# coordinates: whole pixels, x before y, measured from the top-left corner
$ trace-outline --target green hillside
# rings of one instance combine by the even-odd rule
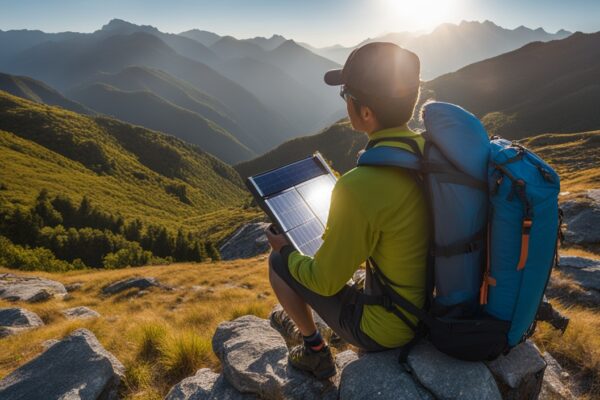
[[[70,96],[74,99],[97,111],[124,121],[171,134],[189,143],[198,145],[203,149],[224,161],[230,163],[248,159],[255,153],[240,142],[223,128],[195,113],[171,103],[148,91],[124,91],[105,84],[98,83],[70,92]]]
[[[343,120],[315,135],[298,138],[290,140],[261,156],[249,161],[238,164],[234,167],[243,178],[262,172],[305,157],[317,151],[322,153],[336,171],[343,173],[349,170],[355,166],[358,152],[363,149],[367,141],[367,135],[353,130],[348,120]]]
[[[84,116],[58,108],[42,105],[0,92],[0,207],[4,209],[19,206],[31,206],[40,189],[48,189],[51,196],[63,194],[78,203],[84,195],[102,210],[122,215],[127,220],[137,218],[148,224],[156,224],[174,230],[180,228],[201,233],[209,232],[215,240],[221,238],[250,216],[238,209],[246,196],[241,180],[232,168],[194,146],[187,144],[176,138],[107,118],[95,118]],[[213,231],[215,221],[229,228],[218,232]]]
[[[7,92],[13,95],[27,99],[36,102],[61,107],[82,114],[93,114],[93,112],[82,105],[68,99],[54,89],[42,82],[25,76],[19,76],[2,73],[0,73],[0,90]]]
[[[252,149],[260,148],[255,138],[251,135],[235,121],[230,110],[215,98],[198,90],[188,83],[160,70],[138,66],[130,66],[115,74],[102,73],[92,79],[93,82],[104,83],[124,91],[144,91],[151,92],[169,102],[198,114],[222,127],[236,137],[241,142]]]

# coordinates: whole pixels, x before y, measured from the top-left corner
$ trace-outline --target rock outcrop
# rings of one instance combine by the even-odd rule
[[[44,301],[56,296],[64,296],[67,292],[63,284],[59,282],[51,280],[35,277],[21,276],[8,273],[0,274],[0,299],[4,299],[10,301],[22,301],[33,302]]]
[[[544,355],[544,359],[547,365],[544,375],[541,392],[540,392],[539,400],[575,400],[575,397],[569,389],[566,383],[570,378],[568,373],[562,369],[560,365],[547,351]]]
[[[500,393],[491,373],[482,362],[467,362],[452,358],[440,352],[427,342],[423,341],[416,345],[409,355],[407,360],[415,378],[438,399],[470,399],[474,400],[481,399],[501,399]]]
[[[173,387],[166,396],[165,400],[259,400],[257,396],[250,394],[239,393],[233,386],[228,383],[224,376],[214,373],[208,367],[197,371],[195,375],[185,379]]]
[[[227,381],[240,392],[257,394],[261,399],[275,400],[283,398],[298,399],[311,398],[336,399],[337,391],[334,385],[329,381],[319,381],[301,371],[295,369],[288,364],[288,349],[284,340],[280,334],[271,327],[268,321],[254,316],[243,316],[233,321],[222,323],[217,329],[213,338],[213,350],[221,361],[223,369],[223,374]]]
[[[571,256],[561,256],[559,264],[561,270],[569,276],[585,289],[600,292],[600,260],[588,258]]]
[[[75,307],[63,310],[62,313],[67,319],[87,319],[100,317],[100,314],[94,310],[84,306],[78,306],[80,307]]]
[[[0,308],[0,338],[16,334],[21,332],[27,330],[44,325],[44,324],[37,314],[22,308]]]
[[[221,375],[204,368],[173,387],[166,400],[245,399],[336,399],[345,400],[377,398],[382,399],[425,400],[448,399],[535,399],[539,392],[546,363],[534,345],[528,342],[516,347],[507,355],[491,363],[460,361],[442,354],[426,341],[419,343],[411,352],[405,365],[398,363],[399,350],[376,353],[357,354],[352,349],[337,353],[336,360],[338,374],[329,380],[319,382],[309,374],[295,369],[288,364],[286,341],[271,327],[268,321],[252,316],[245,316],[220,324],[213,338],[213,349],[223,364]]]
[[[530,341],[525,341],[514,348],[506,355],[501,355],[496,360],[486,363],[496,380],[499,388],[502,394],[502,398],[506,400],[531,399],[536,397],[540,392],[544,374],[546,367],[546,363],[540,355],[538,348]]]
[[[109,295],[119,293],[132,288],[145,289],[152,287],[157,287],[165,289],[170,290],[171,288],[161,284],[153,277],[135,277],[131,278],[128,278],[117,281],[102,288],[102,293]]]
[[[240,228],[224,242],[219,249],[222,260],[230,260],[244,258],[250,258],[265,253],[269,251],[269,245],[264,231],[270,224],[263,222],[256,222],[246,224]]]
[[[593,189],[586,192],[586,198],[578,200],[567,201],[561,204],[564,214],[564,219],[567,226],[565,233],[565,241],[567,244],[588,245],[596,245],[600,244],[600,189]]]
[[[88,400],[112,400],[118,398],[118,392],[124,377],[125,370],[122,364],[111,354],[104,349],[91,331],[84,329],[79,329],[57,343],[52,345],[41,355],[25,364],[0,381],[0,397],[4,400],[75,399]]]
[[[398,361],[398,351],[388,351],[384,352],[367,354],[361,357],[356,356],[354,360],[348,362],[343,366],[339,386],[339,400],[366,399],[375,398],[385,400],[401,399],[410,400],[434,400],[433,396],[418,383],[401,365]]]

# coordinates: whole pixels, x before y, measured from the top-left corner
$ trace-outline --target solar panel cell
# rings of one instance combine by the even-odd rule
[[[257,175],[253,177],[254,182],[261,192],[264,197],[269,196],[323,174],[327,172],[317,158],[311,157],[262,174]]]

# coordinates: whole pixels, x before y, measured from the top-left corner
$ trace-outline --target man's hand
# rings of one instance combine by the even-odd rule
[[[272,223],[265,231],[268,241],[274,252],[278,252],[286,245],[290,244],[284,234],[274,233],[275,229],[274,225]]]

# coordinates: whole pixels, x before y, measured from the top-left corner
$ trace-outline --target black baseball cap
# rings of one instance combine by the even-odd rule
[[[324,76],[325,83],[332,86],[345,85],[353,95],[357,96],[358,100],[366,100],[370,98],[390,99],[401,98],[409,94],[413,94],[420,84],[420,60],[416,54],[395,44],[386,42],[373,42],[364,45],[352,51],[342,69],[328,71]]]

